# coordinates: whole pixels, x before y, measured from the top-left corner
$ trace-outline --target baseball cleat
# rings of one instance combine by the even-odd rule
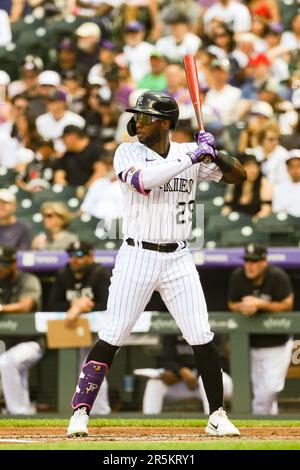
[[[88,436],[88,425],[89,417],[87,413],[86,412],[86,408],[78,408],[71,417],[67,431],[67,436],[70,437],[84,437]]]
[[[213,436],[239,436],[240,432],[229,420],[225,411],[223,408],[220,408],[210,415],[208,420],[208,424],[205,429],[206,433]]]

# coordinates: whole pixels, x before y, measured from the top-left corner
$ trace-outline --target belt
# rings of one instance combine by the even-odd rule
[[[174,252],[178,249],[180,245],[177,243],[161,243],[157,244],[144,241],[143,241],[141,242],[140,242],[143,249],[159,252],[170,253],[170,252]],[[131,238],[127,238],[129,239],[126,239],[127,244],[131,246],[135,246],[136,245],[135,241]],[[181,249],[185,248],[187,246],[187,242],[185,240],[183,243],[182,241],[182,245]]]

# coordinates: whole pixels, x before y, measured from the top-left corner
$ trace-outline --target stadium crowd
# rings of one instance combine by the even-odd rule
[[[300,3],[296,0],[129,0],[6,0],[0,2],[0,245],[18,250],[66,250],[80,238],[96,248],[116,248],[121,243],[117,236],[110,240],[103,235],[112,222],[121,219],[122,211],[120,190],[112,164],[114,152],[119,144],[133,139],[127,133],[128,115],[124,108],[134,105],[139,94],[146,90],[165,92],[177,100],[180,109],[179,122],[171,138],[178,142],[193,140],[197,125],[183,67],[183,57],[187,54],[195,54],[203,98],[203,113],[206,130],[214,134],[219,146],[239,157],[247,172],[248,180],[225,191],[225,186],[201,183],[197,194],[198,202],[205,202],[205,247],[245,245],[249,242],[261,242],[267,245],[299,245],[300,226]]]

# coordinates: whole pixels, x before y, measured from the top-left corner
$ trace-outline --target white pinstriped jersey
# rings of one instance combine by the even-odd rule
[[[187,239],[192,225],[192,213],[198,181],[213,181],[217,182],[223,177],[220,169],[213,163],[206,165],[201,163],[192,166],[161,186],[151,190],[149,197],[132,190],[126,183],[120,182],[122,191],[124,212],[123,217],[123,233],[125,239],[129,237],[139,241],[143,240],[158,243],[182,241]],[[197,143],[179,143],[171,142],[169,153],[166,159],[139,142],[134,143],[122,143],[116,151],[114,159],[114,167],[117,175],[132,167],[138,169],[148,166],[160,165],[177,159],[197,148]]]

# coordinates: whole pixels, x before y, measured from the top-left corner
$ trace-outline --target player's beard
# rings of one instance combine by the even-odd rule
[[[161,136],[159,132],[157,132],[155,133],[150,135],[144,136],[146,135],[137,136],[140,143],[144,144],[145,145],[150,148],[157,144],[161,140]]]

